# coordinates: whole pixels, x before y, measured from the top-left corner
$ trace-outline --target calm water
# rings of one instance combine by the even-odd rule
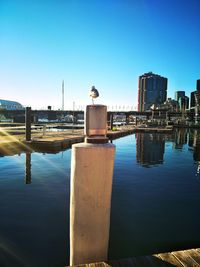
[[[188,248],[200,246],[200,214],[199,210],[200,202],[200,175],[198,169],[200,165],[200,134],[196,131],[176,131],[173,135],[153,134],[136,134],[116,140],[116,155],[113,185],[111,223],[109,258],[118,258],[184,248]],[[20,155],[1,157],[0,162],[0,267],[15,265],[15,266],[50,267],[63,266],[68,263],[69,253],[69,194],[71,149],[56,154],[24,153]]]

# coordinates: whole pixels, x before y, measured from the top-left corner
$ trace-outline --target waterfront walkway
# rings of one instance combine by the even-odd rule
[[[105,262],[93,263],[89,264],[75,265],[75,267],[110,267],[108,266],[117,267],[200,267],[200,248],[196,248],[196,249],[185,250],[179,251],[175,251],[167,253],[163,253],[151,255],[135,257],[124,259],[110,261],[106,263]]]

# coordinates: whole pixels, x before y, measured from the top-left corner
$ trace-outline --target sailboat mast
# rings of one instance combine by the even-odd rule
[[[62,82],[62,110],[64,110],[64,79]]]

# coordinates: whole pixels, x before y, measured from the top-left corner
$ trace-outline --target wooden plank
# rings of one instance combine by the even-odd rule
[[[161,259],[166,262],[175,266],[180,267],[184,267],[184,265],[179,262],[181,261],[178,261],[178,260],[173,254],[169,253],[160,253],[162,254],[158,254]]]
[[[185,250],[181,251],[177,251],[169,253],[163,253],[152,255],[142,256],[124,259],[116,260],[109,261],[108,263],[102,262],[86,264],[78,265],[75,267],[130,267],[200,267],[200,250],[198,247],[197,249]]]
[[[186,251],[186,250],[184,251],[178,251],[170,253],[172,254],[181,262],[183,266],[188,267],[199,267],[199,265],[190,255],[190,250]]]
[[[196,248],[195,251],[200,254],[200,248]]]
[[[98,262],[96,263],[92,263],[88,264],[88,267],[109,267],[111,266],[104,262]]]
[[[185,255],[188,256],[189,256],[196,261],[199,265],[200,267],[200,250],[199,252],[195,250],[197,249],[192,249],[190,250],[185,250]]]

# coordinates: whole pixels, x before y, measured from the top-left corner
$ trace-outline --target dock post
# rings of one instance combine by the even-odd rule
[[[110,117],[110,129],[112,132],[113,128],[113,114],[111,112]]]
[[[129,122],[129,115],[126,115],[126,123],[128,126]]]
[[[26,126],[25,130],[25,133],[26,141],[31,141],[31,107],[26,107],[25,112],[25,128]]]
[[[137,127],[138,121],[138,119],[136,115],[135,120],[135,124]]]
[[[70,197],[70,266],[95,262],[106,261],[107,259],[109,236],[112,181],[114,163],[115,147],[113,144],[108,143],[108,138],[106,137],[107,129],[107,111],[106,106],[100,105],[90,105],[86,107],[85,130],[86,137],[84,143],[76,144],[72,146],[71,174]]]

